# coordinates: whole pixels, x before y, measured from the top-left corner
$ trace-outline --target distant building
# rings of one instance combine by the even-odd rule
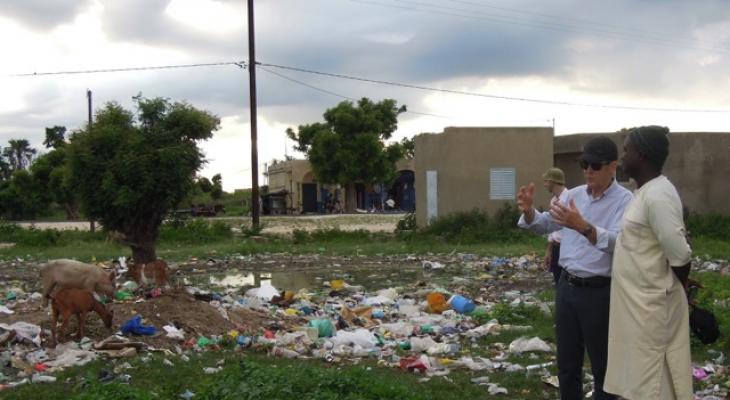
[[[333,209],[328,207],[328,201],[340,200],[344,210],[345,189],[335,184],[325,184],[318,182],[308,160],[291,160],[281,162],[268,166],[269,194],[261,199],[265,214],[281,214],[324,213]],[[395,201],[395,210],[413,211],[416,205],[414,182],[413,160],[403,159],[397,163],[398,176],[393,184],[388,187],[381,183],[374,183],[370,185],[356,185],[358,208],[365,210],[381,210],[385,209],[384,205],[390,197]]]

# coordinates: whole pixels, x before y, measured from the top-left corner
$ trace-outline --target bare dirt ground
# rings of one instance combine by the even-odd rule
[[[294,229],[311,230],[321,228],[338,228],[349,231],[362,229],[373,232],[381,231],[388,232],[393,232],[396,227],[397,221],[403,218],[405,214],[401,213],[359,213],[355,214],[327,214],[305,215],[261,216],[260,221],[264,233],[289,233]],[[71,229],[86,230],[90,229],[90,221],[38,221],[34,222],[20,222],[19,225],[25,227],[34,227],[38,229],[51,229],[64,230]],[[220,216],[206,220],[220,220],[228,222],[235,226],[242,224],[251,224],[251,217],[232,217]]]

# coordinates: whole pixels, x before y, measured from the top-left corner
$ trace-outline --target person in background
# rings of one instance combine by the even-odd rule
[[[567,205],[567,199],[568,191],[565,185],[565,175],[563,171],[558,168],[550,168],[543,174],[544,186],[553,196],[551,202],[560,202]],[[548,239],[548,245],[544,259],[546,268],[553,274],[554,282],[557,286],[563,268],[559,264],[561,236],[561,230],[557,230],[549,234]]]
[[[617,166],[618,152],[617,147],[611,139],[601,136],[589,140],[584,147],[583,153],[577,160],[584,173],[586,184],[569,190],[567,204],[552,202],[549,211],[540,213],[533,207],[535,184],[530,184],[528,188],[521,187],[518,193],[518,207],[522,213],[518,226],[543,234],[562,229],[560,262],[563,270],[556,289],[555,316],[558,374],[561,400],[580,400],[584,399],[583,386],[583,368],[585,352],[589,355],[594,382],[593,399],[601,400],[617,398],[603,390],[607,361],[609,309],[611,284],[611,270],[614,246],[624,211],[632,196],[631,192],[619,185],[614,176]]]
[[[609,330],[608,365],[604,389],[628,399],[694,399],[692,387],[689,320],[686,291],[691,264],[691,249],[686,239],[681,200],[674,186],[661,172],[669,153],[668,128],[659,126],[644,126],[632,129],[624,142],[623,166],[625,173],[637,183],[637,189],[623,217],[622,227],[617,240],[613,265]]]

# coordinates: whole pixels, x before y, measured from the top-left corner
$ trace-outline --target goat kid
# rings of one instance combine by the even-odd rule
[[[70,288],[84,289],[93,292],[106,295],[112,298],[116,295],[116,275],[114,271],[107,273],[101,268],[94,265],[83,263],[75,260],[65,259],[58,259],[49,262],[40,269],[40,276],[43,282],[42,303],[43,308],[47,307],[50,294],[57,285],[61,289]]]
[[[81,289],[71,288],[60,290],[52,296],[51,301],[52,310],[51,315],[51,332],[50,347],[56,347],[56,331],[59,314],[62,318],[61,335],[61,343],[66,343],[66,329],[72,315],[76,315],[78,327],[77,332],[77,337],[79,340],[84,337],[84,333],[87,314],[92,311],[96,312],[101,318],[104,324],[107,328],[111,328],[114,314],[112,309],[108,309],[97,300],[90,291]]]
[[[172,288],[171,276],[170,269],[166,261],[160,259],[152,262],[136,264],[129,266],[128,275],[136,282],[139,287],[153,285],[158,287],[162,287],[166,284]]]

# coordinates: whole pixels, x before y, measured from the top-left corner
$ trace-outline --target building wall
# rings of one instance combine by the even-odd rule
[[[684,205],[692,212],[703,214],[714,211],[730,215],[730,188],[727,184],[728,166],[730,166],[730,133],[682,132],[671,132],[668,137],[670,144],[670,154],[662,171],[676,187]],[[627,133],[605,133],[601,134],[580,134],[556,136],[554,140],[555,164],[566,172],[566,184],[571,188],[584,183],[582,172],[574,162],[575,158],[582,153],[582,147],[592,136],[601,135],[613,138],[619,150],[619,165],[623,150],[623,142]],[[622,184],[633,191],[636,187],[635,182],[632,181]]]
[[[725,214],[730,214],[730,176],[730,133],[693,133],[670,133],[668,136],[670,140],[670,154],[665,165],[664,173],[676,186],[684,205],[692,212],[703,214],[713,211]]]
[[[535,195],[535,207],[547,207],[551,196],[542,186],[542,174],[553,165],[553,129],[549,127],[446,127],[443,133],[422,135],[415,137],[415,155],[414,159],[416,190],[416,218],[419,226],[425,226],[428,222],[427,171],[436,171],[437,177],[438,207],[437,217],[461,211],[469,211],[477,207],[492,215],[506,202],[515,204],[518,187],[534,182],[536,186]],[[490,168],[515,168],[515,198],[507,200],[490,200]]]

